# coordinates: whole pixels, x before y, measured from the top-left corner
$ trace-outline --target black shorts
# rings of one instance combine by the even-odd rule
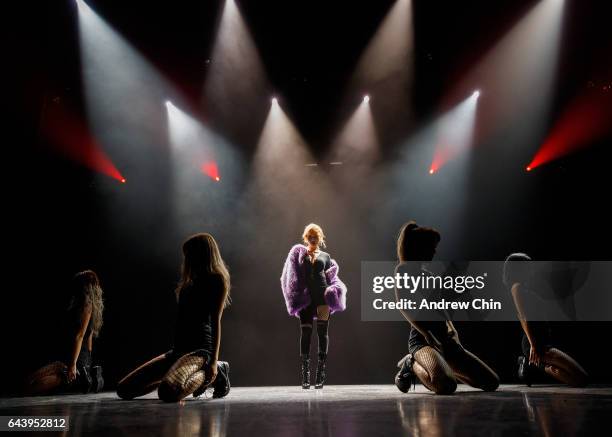
[[[310,291],[311,301],[311,305],[314,305],[316,310],[316,306],[325,305],[327,305],[327,302],[325,300],[325,294],[326,288],[322,287],[319,287],[308,290]]]
[[[442,343],[446,342],[448,336],[446,323],[439,321],[433,321],[429,322],[421,322],[421,325],[431,333],[436,339]],[[429,345],[424,336],[415,328],[411,326],[408,343],[408,350],[413,355],[421,348]]]
[[[299,311],[298,315],[302,324],[311,323],[313,319],[317,317],[317,305],[328,305],[325,303],[317,304],[313,302],[308,306]]]
[[[317,315],[317,306],[328,305],[324,297],[325,292],[326,288],[322,287],[318,287],[313,289],[309,289],[310,294],[311,298],[311,302],[308,306],[304,308],[298,313],[301,323],[310,323]]]
[[[77,368],[81,367],[85,367],[89,370],[91,368],[92,364],[92,359],[91,352],[86,348],[82,348],[79,355],[77,359]]]
[[[169,359],[173,362],[177,361],[181,357],[187,354],[191,354],[203,357],[205,362],[205,363],[209,363],[212,359],[212,352],[206,349],[195,349],[191,351],[178,351],[171,349],[165,353],[165,357]]]

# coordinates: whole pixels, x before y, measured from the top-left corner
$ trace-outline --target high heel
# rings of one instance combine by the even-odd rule
[[[529,363],[524,355],[519,356],[517,361],[518,363],[518,377],[520,381],[524,383],[529,387],[532,385],[533,379],[534,368]]]
[[[302,384],[302,388],[305,389],[309,389],[311,384],[310,383],[310,359],[308,355],[302,355],[301,358],[301,366]]]
[[[398,372],[395,377],[395,383],[398,388],[402,393],[407,393],[412,385],[415,389],[416,380],[416,376],[413,371],[412,368],[414,360],[412,354],[407,354],[398,362],[397,366],[400,368]]]
[[[315,389],[322,389],[324,385],[326,378],[326,363],[327,355],[319,355],[318,360],[317,366],[316,375]]]
[[[214,389],[213,394],[213,398],[221,398],[226,396],[230,391],[231,386],[230,384],[229,373],[230,367],[228,362],[222,361],[218,361],[217,367],[218,369],[217,376],[213,384]]]
[[[92,386],[91,387],[92,392],[97,393],[103,390],[104,386],[104,380],[102,374],[102,366],[93,366],[91,369]]]

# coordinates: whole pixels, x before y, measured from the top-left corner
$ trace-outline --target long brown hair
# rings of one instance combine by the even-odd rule
[[[91,307],[92,311],[91,316],[91,320],[92,330],[94,337],[98,337],[103,323],[103,312],[104,308],[103,293],[98,276],[93,270],[85,270],[76,274],[73,278],[71,286],[71,295],[68,307],[68,311],[81,311],[87,307]]]
[[[430,259],[423,259],[429,257],[429,252],[437,246],[441,238],[440,233],[436,230],[432,228],[418,226],[415,221],[410,221],[401,226],[398,236],[397,243],[397,256],[399,262],[412,261],[430,261]]]
[[[181,269],[181,278],[175,291],[178,298],[182,290],[193,284],[196,279],[211,275],[218,275],[222,278],[225,301],[224,307],[227,307],[231,302],[229,291],[231,287],[230,280],[230,276],[227,267],[222,259],[218,245],[213,236],[207,233],[199,233],[191,236],[184,242],[182,247],[183,255],[183,261]]]

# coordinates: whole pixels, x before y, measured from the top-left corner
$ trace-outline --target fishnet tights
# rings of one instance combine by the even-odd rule
[[[25,393],[30,395],[35,394],[41,394],[52,390],[59,387],[65,383],[65,373],[67,370],[67,365],[60,361],[55,361],[37,370],[29,376],[26,382]]]
[[[166,374],[158,387],[158,394],[159,398],[167,402],[175,402],[182,399],[192,393],[201,386],[205,379],[205,375],[203,370],[201,370],[205,362],[203,357],[195,355],[187,354],[177,360]]]
[[[125,377],[118,383],[117,394],[124,399],[132,399],[151,392],[157,388],[159,398],[167,402],[176,402],[191,394],[205,382],[205,375],[202,369],[205,363],[205,358],[189,352],[175,361],[172,357],[166,354],[161,355],[140,366]]]
[[[415,361],[413,365],[413,370],[424,386],[437,394],[450,394],[456,390],[458,381],[486,391],[493,391],[499,386],[499,379],[494,371],[476,356],[458,345],[443,356],[439,351],[430,346],[424,346],[414,354]]]
[[[550,348],[545,351],[542,358],[544,371],[556,379],[571,386],[581,387],[587,385],[588,376],[585,370],[570,356],[564,352],[556,348]]]

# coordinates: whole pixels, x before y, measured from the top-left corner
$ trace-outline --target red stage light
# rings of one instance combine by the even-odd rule
[[[45,122],[42,128],[55,147],[57,147],[58,151],[70,159],[92,170],[106,175],[113,178],[118,181],[123,183],[126,181],[108,156],[91,135],[83,121],[77,116],[64,107],[59,105],[54,105],[45,113]]]
[[[210,178],[215,181],[220,181],[220,177],[219,175],[217,163],[214,161],[209,161],[201,165],[201,171]]]
[[[587,95],[582,95],[576,98],[559,119],[546,139],[530,163],[528,167],[532,169],[549,162],[570,154],[587,145],[592,141],[610,130],[610,125],[609,121],[612,117],[612,101],[609,97],[598,93],[592,92]]]

